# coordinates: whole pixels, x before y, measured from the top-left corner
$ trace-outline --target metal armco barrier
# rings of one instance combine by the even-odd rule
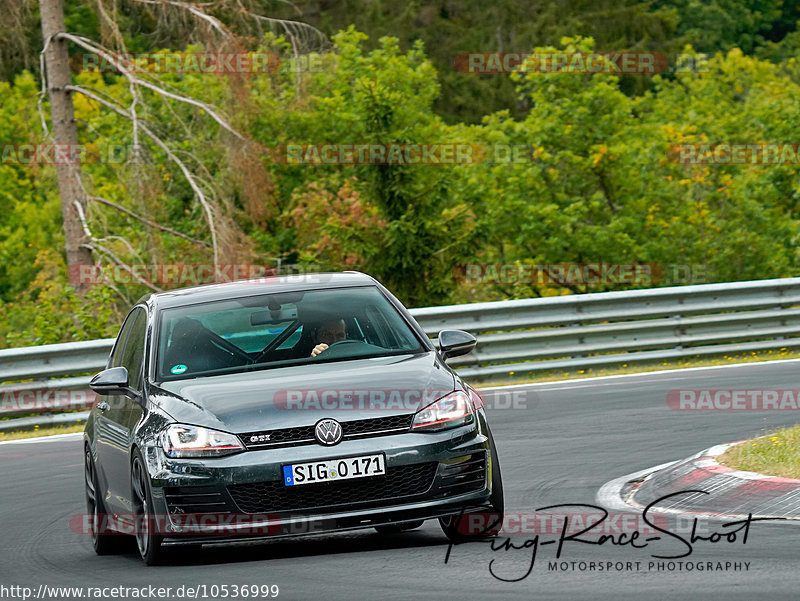
[[[443,329],[462,329],[476,334],[479,344],[473,354],[450,361],[460,374],[474,383],[507,381],[551,370],[567,370],[671,360],[692,356],[712,356],[749,351],[800,348],[800,278],[778,279],[612,292],[412,309],[411,313],[432,339]],[[114,339],[0,350],[0,383],[30,379],[36,382],[14,386],[68,390],[86,389],[91,373],[103,370]],[[0,401],[11,386],[0,386]],[[0,431],[12,427],[0,420]],[[9,410],[0,403],[0,416]]]

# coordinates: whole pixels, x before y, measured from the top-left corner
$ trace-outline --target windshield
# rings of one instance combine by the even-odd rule
[[[375,286],[358,287],[283,293],[212,302],[163,310],[160,315],[156,380],[166,381],[292,365],[423,352],[424,348],[397,310]]]

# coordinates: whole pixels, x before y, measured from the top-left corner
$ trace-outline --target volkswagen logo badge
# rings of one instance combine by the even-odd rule
[[[343,439],[343,430],[341,424],[337,421],[333,419],[322,419],[315,425],[315,437],[318,442],[323,445],[330,446],[337,444]]]

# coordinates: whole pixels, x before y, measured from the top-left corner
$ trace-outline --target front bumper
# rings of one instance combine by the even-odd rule
[[[197,544],[249,538],[271,538],[326,533],[447,516],[464,511],[474,511],[488,507],[491,490],[492,455],[482,419],[474,424],[439,433],[408,433],[344,442],[332,447],[309,445],[277,449],[249,451],[226,457],[211,459],[170,459],[157,447],[147,447],[146,455],[150,470],[154,513],[164,517],[159,526],[165,544]],[[387,475],[326,483],[284,487],[283,482],[283,465],[369,454],[385,454]],[[382,487],[379,478],[388,479],[411,470],[415,472],[413,487],[406,490]],[[258,496],[242,497],[241,490],[259,490]],[[307,498],[315,501],[311,504],[303,501]]]

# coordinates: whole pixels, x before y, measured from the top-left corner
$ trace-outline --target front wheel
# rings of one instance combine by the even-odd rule
[[[157,565],[163,558],[164,552],[161,544],[163,537],[157,533],[158,527],[158,521],[154,515],[150,485],[150,479],[142,457],[137,449],[134,457],[131,470],[131,481],[132,497],[135,516],[135,536],[139,553],[144,562],[148,565]]]
[[[489,508],[482,512],[458,514],[439,518],[441,528],[449,540],[461,542],[477,539],[497,536],[502,527],[504,516],[504,499],[502,479],[499,461],[493,437],[489,430],[491,466],[491,493],[489,499]]]

